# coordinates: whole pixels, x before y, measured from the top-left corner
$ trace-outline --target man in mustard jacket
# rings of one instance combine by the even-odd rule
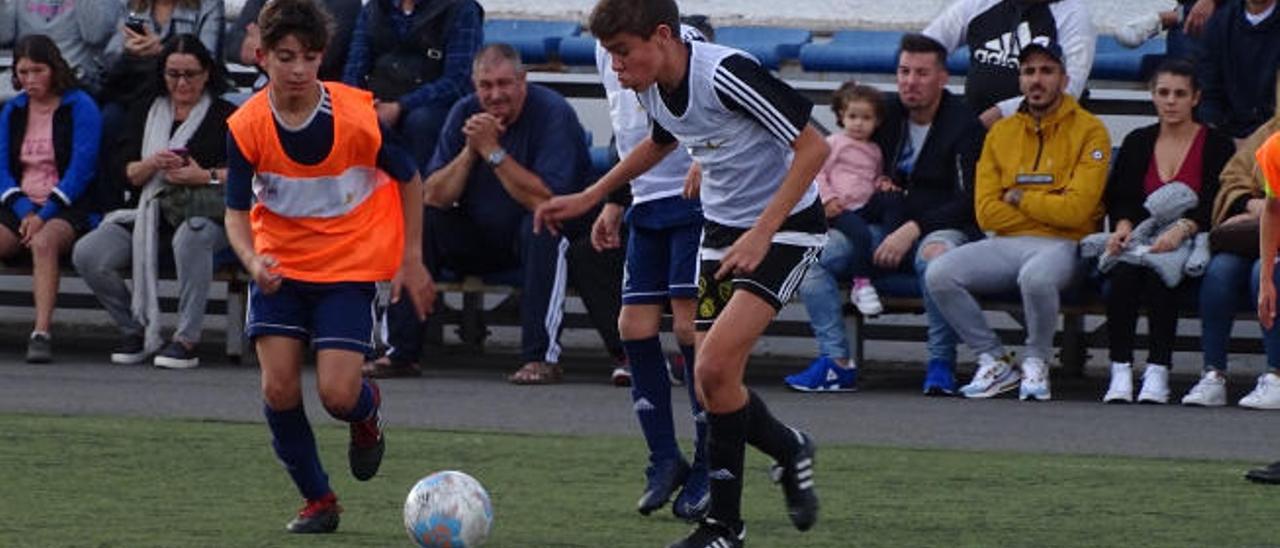
[[[1025,97],[1018,113],[995,124],[987,135],[978,165],[975,186],[975,212],[979,226],[992,237],[954,249],[931,264],[926,275],[927,286],[944,317],[977,356],[979,367],[972,381],[960,390],[967,398],[989,398],[1020,385],[1020,399],[1050,400],[1047,364],[1058,319],[1060,291],[1069,286],[1077,274],[1077,241],[1097,230],[1111,149],[1107,129],[1064,91],[1068,83],[1059,46],[1032,44],[1020,51],[1019,85]],[[1027,333],[1026,352],[1020,370],[1014,367],[999,338],[987,323],[973,294],[1007,294],[1015,289],[1022,295]]]

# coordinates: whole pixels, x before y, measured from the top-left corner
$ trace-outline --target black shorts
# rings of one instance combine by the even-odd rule
[[[775,235],[765,257],[752,273],[728,277],[717,281],[715,275],[720,266],[720,260],[733,242],[745,231],[709,222],[704,229],[703,245],[699,252],[698,303],[695,319],[695,328],[699,331],[707,331],[726,306],[735,291],[744,290],[759,296],[778,311],[790,300],[799,286],[809,265],[817,260],[825,240],[825,218],[820,203],[813,207],[792,215]]]
[[[69,224],[73,229],[77,237],[82,236],[90,230],[90,220],[87,214],[77,209],[73,209],[63,208],[49,220],[61,219]],[[21,221],[11,208],[0,206],[0,224],[10,230],[13,234],[18,235],[20,229]]]

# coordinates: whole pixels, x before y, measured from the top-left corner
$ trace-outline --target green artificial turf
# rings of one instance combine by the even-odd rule
[[[404,496],[417,479],[437,469],[460,469],[477,477],[489,490],[496,512],[490,547],[662,547],[689,529],[666,509],[646,518],[634,512],[634,502],[640,493],[644,448],[640,439],[525,435],[398,429],[388,431],[388,452],[379,475],[367,484],[354,481],[346,470],[346,428],[326,420],[317,429],[322,456],[345,511],[337,534],[306,538],[285,533],[283,527],[301,500],[273,455],[265,425],[168,420],[0,415],[0,547],[111,547],[409,546],[400,518]],[[794,531],[787,520],[778,489],[767,481],[765,457],[749,451],[743,513],[748,525],[747,545],[756,547],[935,546],[1280,546],[1280,488],[1248,484],[1240,474],[1250,463],[823,446],[818,453],[817,480],[823,507],[818,525],[807,534]]]

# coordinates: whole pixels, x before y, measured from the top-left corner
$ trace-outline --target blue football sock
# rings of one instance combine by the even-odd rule
[[[331,414],[335,419],[350,423],[359,422],[366,420],[377,410],[373,395],[373,391],[367,379],[361,379],[361,389],[356,402],[350,411],[344,414]]]
[[[657,336],[637,341],[624,341],[623,345],[632,369],[632,397],[634,409],[649,448],[651,462],[657,462],[678,458],[680,454],[675,437],[671,405],[671,386],[660,341]]]
[[[264,404],[264,414],[273,437],[272,444],[278,458],[283,464],[303,497],[309,500],[316,500],[331,492],[327,476],[322,467],[319,457],[314,436],[302,405],[289,410],[277,411]]]
[[[706,415],[697,398],[695,375],[694,376],[695,352],[693,345],[681,345],[680,349],[685,361],[685,384],[688,392],[692,415],[695,422],[695,434],[694,443],[695,449],[693,463],[695,468],[699,466],[706,467],[706,434],[707,428]]]

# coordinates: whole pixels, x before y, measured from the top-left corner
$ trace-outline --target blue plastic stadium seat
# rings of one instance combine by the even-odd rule
[[[591,171],[588,182],[593,183],[612,168],[616,162],[616,157],[611,146],[605,145],[601,146],[595,146],[590,148]]]
[[[727,26],[716,29],[716,42],[745,51],[758,59],[763,66],[775,70],[783,60],[796,59],[799,55],[802,46],[810,42],[813,34],[807,29],[772,27]]]
[[[559,58],[562,63],[572,66],[595,66],[595,38],[587,34],[564,38],[559,41]]]
[[[578,35],[580,30],[579,23],[567,21],[547,21],[525,20],[494,19],[484,22],[485,44],[506,43],[514,47],[520,54],[523,62],[536,64],[549,62],[557,53],[561,39]]]
[[[1165,56],[1166,46],[1164,37],[1149,40],[1138,48],[1130,49],[1118,43],[1113,36],[1106,35],[1098,37],[1094,62],[1090,75],[1093,79],[1136,81],[1144,80]]]
[[[897,66],[897,54],[903,33],[895,31],[847,30],[834,33],[831,42],[826,44],[808,44],[802,47],[799,57],[802,68],[807,71],[834,72],[895,73]]]
[[[946,65],[948,72],[953,75],[960,75],[967,74],[970,62],[970,51],[967,45],[957,49],[950,54],[947,60]]]

